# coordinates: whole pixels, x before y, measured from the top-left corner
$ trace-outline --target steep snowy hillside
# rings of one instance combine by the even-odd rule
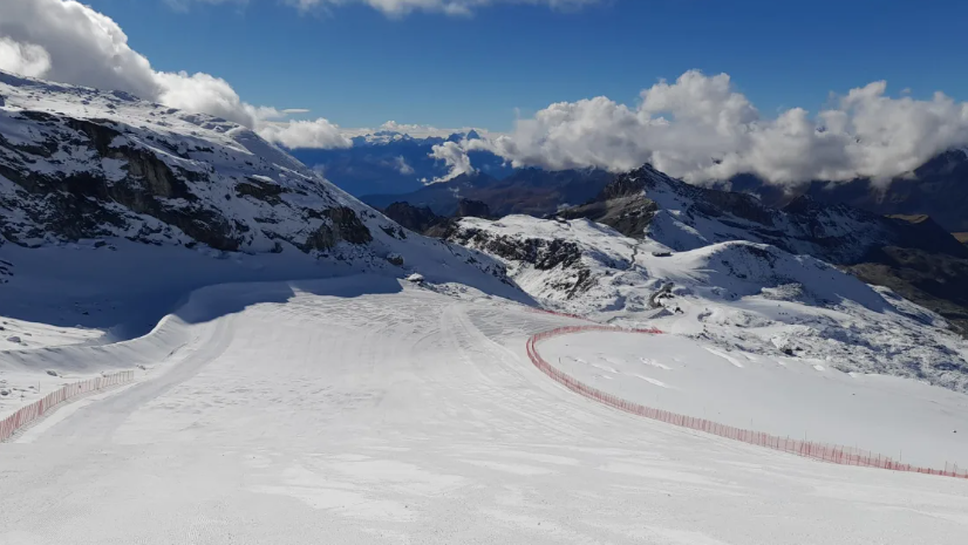
[[[505,261],[513,278],[528,292],[549,305],[562,310],[629,325],[653,325],[669,332],[714,343],[726,350],[763,354],[852,372],[889,374],[919,379],[961,391],[968,391],[968,344],[948,331],[943,318],[882,288],[873,287],[813,257],[791,254],[774,246],[744,241],[716,243],[681,252],[650,238],[634,239],[588,220],[541,220],[524,216],[511,216],[495,221],[464,217],[449,239],[486,252]]]
[[[742,240],[771,244],[792,253],[810,255],[836,265],[845,267],[863,281],[889,288],[945,317],[956,331],[968,336],[968,294],[962,286],[968,285],[968,248],[926,216],[881,216],[842,204],[826,204],[809,197],[796,198],[782,209],[771,208],[747,194],[691,186],[647,166],[620,176],[602,192],[594,202],[561,212],[567,218],[587,218],[610,225],[625,234],[637,238],[646,236],[677,250],[688,250],[719,242]]]
[[[192,289],[215,282],[341,275],[359,272],[380,272],[400,278],[418,270],[431,282],[459,282],[511,298],[524,296],[505,279],[502,265],[480,254],[410,233],[324,180],[319,175],[244,127],[213,117],[174,110],[124,94],[21,78],[0,72],[0,287],[5,293],[1,314],[7,318],[0,347],[14,349],[45,344],[26,335],[49,324],[62,333],[48,337],[53,344],[96,337],[108,329],[122,337],[143,332]],[[138,314],[138,327],[126,327],[126,309],[147,299],[154,301]]]

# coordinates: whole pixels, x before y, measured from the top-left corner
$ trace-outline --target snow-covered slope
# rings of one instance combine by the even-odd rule
[[[573,322],[499,301],[458,300],[399,282],[359,277],[311,282],[226,286],[201,290],[180,314],[191,322],[166,321],[163,332],[180,336],[138,350],[136,355],[161,352],[130,387],[69,404],[0,449],[0,543],[7,545],[201,544],[276,545],[452,545],[456,544],[561,545],[864,545],[962,545],[968,523],[968,484],[963,480],[830,464],[709,436],[616,411],[556,385],[530,363],[524,349],[528,334]],[[683,390],[662,389],[664,401],[676,394],[696,398],[713,389],[705,404],[709,415],[730,411],[733,391],[695,383],[691,364],[705,352],[694,342],[680,355],[677,346],[651,344],[650,336],[571,336],[541,346],[548,356],[579,358],[598,365],[597,353],[620,359],[656,356],[672,368],[650,374]],[[930,437],[937,424],[955,422],[964,430],[965,413],[950,396],[913,400],[898,407],[917,409],[908,418],[943,416],[909,440]],[[863,389],[847,408],[890,416],[892,400]],[[103,364],[106,354],[93,349],[75,354],[74,363]],[[773,407],[767,423],[780,426],[787,412]],[[905,445],[904,426],[892,428],[894,441]],[[849,412],[833,417],[870,423]],[[751,367],[733,377],[764,375]],[[711,368],[717,359],[710,357],[697,371]],[[782,427],[796,437],[803,427]],[[682,365],[665,357],[684,357]],[[709,382],[728,373],[709,374]]]
[[[420,260],[454,263],[473,260],[468,253],[408,234],[391,221],[322,179],[319,175],[244,127],[210,116],[181,112],[122,93],[38,81],[0,73],[0,231],[6,241],[28,247],[99,239],[120,238],[153,245],[204,246],[221,251],[250,253],[296,251],[369,268],[385,269]]]
[[[372,268],[385,268],[407,263],[407,255],[449,261],[471,260],[468,254],[408,234],[392,222],[329,183],[278,148],[272,146],[244,127],[210,116],[180,112],[124,94],[26,79],[0,73],[0,184],[0,231],[8,241],[30,247],[88,239],[121,238],[145,243],[191,247],[201,244],[220,251],[254,253],[292,250]]]
[[[145,333],[194,290],[215,283],[330,277],[366,272],[401,278],[417,271],[434,284],[459,283],[490,294],[526,301],[527,296],[506,279],[503,264],[472,250],[413,234],[350,196],[244,127],[213,117],[174,110],[126,94],[27,79],[0,73],[0,326],[0,390],[30,399],[28,370],[48,380],[43,368],[12,369],[12,352],[77,343],[96,344],[132,338]]]
[[[813,257],[791,254],[774,246],[744,241],[718,242],[680,253],[650,238],[634,239],[588,220],[541,220],[524,216],[509,216],[497,221],[462,218],[450,239],[489,253],[505,261],[513,278],[528,292],[552,307],[622,324],[654,325],[669,332],[714,343],[725,349],[811,362],[849,372],[882,373],[919,379],[961,391],[968,391],[968,344],[945,329],[946,322],[937,315],[895,295],[891,290],[872,287]]]
[[[945,317],[952,328],[968,339],[968,248],[927,216],[885,217],[843,204],[826,204],[811,197],[798,197],[780,209],[770,208],[749,194],[692,186],[646,166],[619,176],[593,202],[562,212],[565,218],[586,218],[606,224],[633,238],[647,237],[677,250],[690,250],[721,242],[741,240],[770,244],[794,254],[809,255],[841,267],[868,283],[888,287],[907,298]]]

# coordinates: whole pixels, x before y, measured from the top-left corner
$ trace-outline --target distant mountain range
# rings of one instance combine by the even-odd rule
[[[352,148],[330,150],[304,149],[290,150],[293,156],[351,194],[376,207],[383,208],[396,201],[429,207],[437,214],[452,215],[460,198],[484,201],[496,216],[511,213],[546,215],[561,207],[580,204],[595,195],[611,178],[599,171],[565,171],[561,173],[547,173],[539,169],[514,169],[502,158],[486,151],[471,151],[469,156],[477,174],[462,175],[446,183],[430,184],[433,180],[446,177],[452,167],[430,156],[434,146],[448,141],[457,142],[481,138],[474,130],[449,135],[418,138],[392,131],[381,131],[353,138]],[[968,233],[968,151],[951,150],[931,159],[908,176],[879,181],[862,178],[845,182],[813,181],[791,186],[777,186],[750,174],[738,175],[713,186],[717,188],[755,195],[766,206],[782,207],[804,194],[821,203],[845,204],[881,215],[927,215],[949,232]]]
[[[898,177],[878,183],[865,178],[844,182],[813,181],[795,186],[784,191],[752,175],[736,176],[723,185],[733,190],[755,194],[766,204],[774,206],[783,205],[802,195],[807,195],[819,202],[835,204],[846,204],[881,215],[927,215],[950,232],[968,233],[968,150],[952,150],[937,156],[915,170],[912,176]]]
[[[499,179],[482,172],[461,175],[451,181],[432,184],[406,194],[362,195],[361,200],[377,209],[383,209],[395,202],[406,202],[417,207],[427,207],[436,214],[444,216],[454,215],[461,200],[481,201],[487,205],[492,215],[525,214],[540,217],[554,213],[568,206],[579,205],[596,196],[616,176],[601,170],[580,170],[548,171],[532,168],[515,170],[504,178]]]
[[[352,147],[343,149],[292,149],[287,151],[304,164],[322,174],[330,181],[349,193],[357,197],[374,194],[401,194],[416,191],[434,180],[446,177],[450,172],[450,166],[444,162],[430,157],[434,146],[448,141],[457,142],[465,139],[472,140],[480,137],[475,131],[453,133],[447,137],[416,138],[398,132],[382,131],[367,135],[354,137]],[[481,173],[499,180],[515,171],[504,159],[487,151],[472,151],[468,153],[474,167]]]

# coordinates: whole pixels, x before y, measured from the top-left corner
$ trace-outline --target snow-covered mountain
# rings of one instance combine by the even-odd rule
[[[852,264],[864,261],[872,251],[885,246],[911,247],[968,258],[968,251],[943,229],[928,218],[917,219],[888,217],[864,211],[847,205],[822,203],[805,196],[796,199],[781,209],[766,206],[754,197],[746,194],[692,186],[647,166],[622,175],[605,189],[595,202],[563,212],[565,218],[585,217],[611,225],[629,236],[646,236],[677,250],[693,249],[713,243],[731,240],[747,240],[775,245],[797,254],[808,254],[836,264]]]
[[[210,116],[183,112],[125,94],[22,78],[0,72],[0,279],[5,295],[5,316],[49,324],[54,311],[56,325],[109,329],[124,321],[123,312],[109,312],[123,300],[130,306],[138,299],[110,292],[124,285],[130,294],[158,290],[165,295],[157,310],[163,314],[191,289],[213,282],[321,276],[365,272],[401,277],[416,271],[439,283],[459,280],[462,284],[513,297],[520,292],[505,279],[502,264],[475,252],[411,233],[326,181],[318,174],[243,126]],[[4,337],[21,337],[12,347],[31,344],[9,323]],[[143,312],[144,328],[161,317],[155,312]],[[56,312],[42,304],[54,295],[61,295]]]
[[[517,283],[541,302],[560,310],[632,326],[657,326],[663,330],[720,346],[724,352],[753,353],[851,372],[888,374],[914,378],[962,391],[968,390],[968,343],[948,330],[946,320],[884,288],[874,287],[814,257],[792,254],[773,245],[737,240],[698,245],[681,251],[649,236],[630,238],[607,226],[584,219],[543,220],[525,216],[509,216],[493,222],[473,217],[460,219],[449,239],[503,259]]]
[[[563,217],[574,218],[584,217],[610,225],[626,235],[637,237],[646,236],[676,250],[690,250],[714,243],[735,240],[744,240],[773,245],[795,254],[806,254],[848,269],[867,282],[890,287],[905,297],[942,314],[964,333],[968,333],[968,292],[962,286],[968,285],[968,253],[965,246],[927,216],[886,217],[843,204],[824,203],[807,196],[800,196],[780,209],[770,207],[749,194],[692,186],[646,166],[620,176],[602,192],[594,202],[562,212]]]

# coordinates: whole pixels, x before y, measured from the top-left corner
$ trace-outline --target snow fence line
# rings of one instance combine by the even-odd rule
[[[629,413],[681,427],[809,458],[837,464],[876,468],[968,479],[968,471],[959,471],[958,465],[945,463],[945,470],[920,467],[902,463],[885,456],[839,445],[792,439],[726,425],[707,420],[641,405],[602,391],[581,382],[553,366],[541,357],[536,348],[538,342],[554,337],[570,334],[593,331],[651,334],[662,334],[658,329],[626,329],[602,325],[582,325],[561,327],[534,335],[527,340],[527,353],[534,365],[551,378],[576,393],[604,404]]]
[[[114,374],[95,378],[80,382],[67,385],[47,395],[43,398],[20,409],[10,416],[0,422],[0,442],[7,440],[23,427],[37,420],[46,414],[53,411],[60,404],[71,399],[133,381],[134,377],[134,371],[125,371]]]

